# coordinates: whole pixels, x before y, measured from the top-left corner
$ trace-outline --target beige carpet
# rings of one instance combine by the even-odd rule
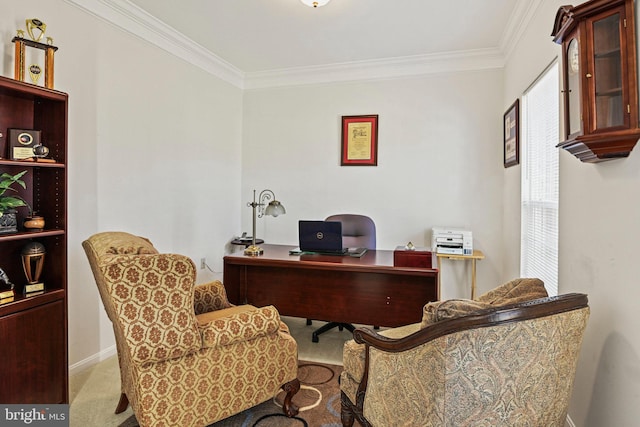
[[[118,427],[133,415],[130,408],[118,415],[114,414],[120,393],[120,382],[117,358],[114,356],[80,373],[73,375],[70,379],[70,427]],[[307,326],[305,319],[283,317],[298,344],[299,360],[334,365],[342,365],[342,347],[345,341],[351,338],[351,334],[347,330],[341,331],[335,329],[321,335],[319,343],[311,343],[311,332],[325,323],[314,321],[312,326]],[[339,397],[337,404],[339,406]]]

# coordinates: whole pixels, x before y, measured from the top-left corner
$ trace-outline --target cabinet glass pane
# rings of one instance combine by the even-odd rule
[[[568,94],[567,99],[569,116],[567,125],[568,127],[568,135],[572,135],[580,132],[582,127],[581,124],[581,111],[580,88],[580,64],[578,40],[574,38],[568,43],[566,63],[567,67],[567,88]]]
[[[620,14],[617,13],[593,22],[594,46],[594,53],[595,103],[595,124],[597,129],[624,125],[624,109],[622,91],[622,80],[620,34]]]

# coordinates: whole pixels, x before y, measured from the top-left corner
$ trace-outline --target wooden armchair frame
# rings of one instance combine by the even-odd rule
[[[357,328],[354,332],[354,340],[358,343],[365,345],[364,373],[357,390],[355,404],[351,401],[344,391],[341,391],[341,418],[343,426],[352,427],[355,418],[361,425],[368,427],[372,425],[364,416],[364,404],[369,381],[371,348],[391,353],[399,353],[412,349],[449,334],[472,329],[483,328],[544,317],[589,307],[587,295],[574,293],[539,299],[511,305],[487,309],[477,313],[436,323],[420,330],[403,338],[397,339],[385,337],[368,328]]]

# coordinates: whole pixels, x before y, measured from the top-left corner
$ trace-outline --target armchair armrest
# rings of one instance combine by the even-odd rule
[[[490,308],[475,312],[466,316],[445,320],[429,325],[410,335],[396,339],[383,336],[368,328],[358,328],[353,332],[355,341],[383,351],[392,352],[406,351],[445,335],[455,332],[476,328],[496,325],[547,316],[586,307],[588,306],[588,297],[583,294],[566,294],[560,296],[543,298],[509,305]]]
[[[260,308],[256,308],[252,306],[238,306],[229,312],[228,316],[219,317],[221,313],[212,312],[211,320],[206,319],[207,314],[199,316],[199,323],[198,328],[202,336],[203,342],[203,347],[216,347],[229,345],[276,333],[281,329],[279,312],[272,306],[267,306]]]
[[[201,314],[230,307],[232,307],[227,298],[226,290],[223,284],[218,280],[216,280],[211,282],[195,286],[194,303],[195,314]]]

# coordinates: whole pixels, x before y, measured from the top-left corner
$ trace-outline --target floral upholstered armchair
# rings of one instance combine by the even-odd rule
[[[283,408],[286,415],[293,416],[298,412],[291,400],[300,387],[297,377],[297,345],[274,307],[233,306],[228,302],[224,287],[219,280],[195,287],[195,266],[189,258],[174,254],[160,254],[147,239],[120,232],[107,232],[94,235],[83,242],[103,303],[114,329],[121,376],[121,396],[115,413],[123,412],[130,403],[141,427],[205,426],[270,399],[281,387],[287,392]]]
[[[569,294],[548,298],[542,282],[537,279],[517,279],[473,300],[451,300],[427,304],[423,309],[423,322],[378,332],[366,328],[357,328],[354,333],[354,339],[345,343],[343,358],[344,368],[341,378],[342,421],[344,426],[351,427],[356,419],[364,426],[546,426],[564,427],[580,348],[589,313],[587,295]]]

